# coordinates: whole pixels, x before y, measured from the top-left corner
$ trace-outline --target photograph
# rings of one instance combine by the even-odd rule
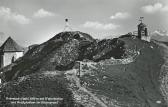
[[[0,0],[0,107],[168,107],[168,0]]]

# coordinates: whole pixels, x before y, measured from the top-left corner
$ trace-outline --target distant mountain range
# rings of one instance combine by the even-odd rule
[[[157,30],[152,33],[151,34],[151,39],[163,42],[168,42],[168,32],[166,31]]]

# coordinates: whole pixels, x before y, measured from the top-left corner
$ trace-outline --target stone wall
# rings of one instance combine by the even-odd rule
[[[143,36],[142,35],[141,40],[144,40],[150,42],[151,37],[149,36]]]

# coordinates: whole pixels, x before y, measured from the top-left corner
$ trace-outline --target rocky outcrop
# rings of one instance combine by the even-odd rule
[[[100,41],[91,43],[92,44],[87,44],[87,45],[82,47],[81,50],[82,48],[81,53],[82,53],[81,57],[83,58],[92,60],[97,62],[101,60],[108,59],[110,59],[112,57],[118,59],[122,59],[120,58],[124,57],[125,53],[124,55],[125,51],[124,42],[119,40],[116,38],[114,39],[104,39]]]

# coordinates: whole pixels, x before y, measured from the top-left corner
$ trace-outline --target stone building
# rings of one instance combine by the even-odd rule
[[[24,53],[24,49],[20,46],[10,37],[2,44],[2,46],[0,48],[0,68],[4,67],[12,63],[17,59],[20,57],[22,57]]]
[[[138,24],[138,36],[137,37],[142,40],[144,40],[150,42],[150,36],[148,35],[148,31],[147,27],[144,23],[140,22],[142,23]]]

